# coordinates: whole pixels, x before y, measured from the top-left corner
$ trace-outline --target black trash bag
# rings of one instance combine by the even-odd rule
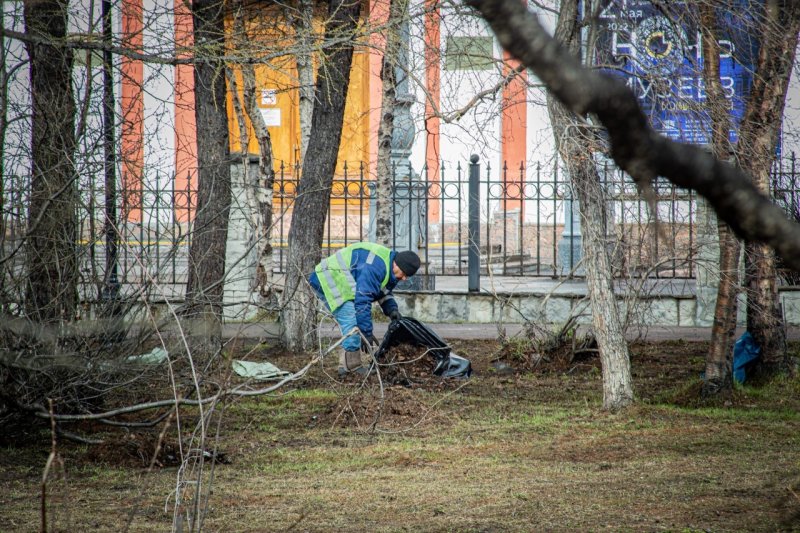
[[[409,317],[404,317],[391,322],[383,339],[374,356],[379,361],[384,358],[390,348],[403,344],[428,348],[428,354],[435,359],[436,363],[433,374],[440,377],[446,377],[469,378],[472,372],[470,360],[452,353],[447,343],[428,327],[417,320]]]

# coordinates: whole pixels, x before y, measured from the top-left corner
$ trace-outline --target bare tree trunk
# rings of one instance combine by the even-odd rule
[[[58,47],[55,43],[63,43],[67,34],[67,0],[39,0],[24,3],[25,31],[35,39],[26,43],[30,60],[32,111],[32,161],[33,169],[29,217],[30,222],[26,255],[28,271],[28,281],[25,309],[29,317],[35,320],[49,322],[74,319],[77,307],[78,266],[75,247],[78,235],[77,213],[78,191],[73,161],[75,146],[75,108],[72,85],[72,71],[73,55],[71,49]]]
[[[275,178],[272,145],[269,131],[257,105],[255,70],[253,64],[241,64],[243,84],[243,104],[244,110],[254,129],[259,147],[259,158],[258,175],[251,177],[249,171],[248,142],[244,141],[247,132],[243,115],[240,119],[242,126],[242,146],[245,183],[251,216],[251,225],[257,256],[256,275],[252,282],[252,289],[257,290],[263,299],[271,296],[274,283],[272,270],[273,250],[271,242],[271,233],[273,222],[272,202],[273,198],[273,187]],[[238,9],[234,19],[235,33],[242,51],[249,40],[243,20],[244,13],[240,2],[237,2]]]
[[[705,374],[701,395],[707,397],[731,390],[733,384],[732,365],[732,352],[735,338],[738,304],[737,299],[739,292],[739,264],[740,244],[728,225],[723,222],[718,222],[718,231],[720,246],[719,273],[720,277],[710,344],[706,359]]]
[[[624,336],[617,301],[613,292],[612,270],[606,247],[604,224],[604,212],[606,204],[595,165],[591,158],[585,158],[570,168],[571,179],[579,200],[583,227],[583,243],[586,254],[585,264],[588,292],[591,300],[593,328],[598,344],[602,366],[603,386],[603,408],[610,410],[618,410],[631,404],[634,400],[629,351]],[[575,157],[580,155],[574,152],[570,156]]]
[[[606,204],[595,162],[592,156],[593,139],[590,132],[578,122],[564,106],[548,94],[548,108],[559,153],[567,166],[572,184],[577,194],[583,227],[583,245],[586,253],[584,261],[589,295],[592,306],[592,321],[600,352],[603,380],[603,408],[617,411],[633,403],[634,397],[628,347],[624,338],[618,305],[613,290],[612,271],[605,243],[605,216]],[[554,36],[574,53],[578,53],[580,49],[577,0],[563,0]]]
[[[401,45],[400,25],[407,12],[408,0],[389,0],[389,13],[385,35],[385,46],[382,61],[381,77],[382,81],[382,109],[378,132],[377,173],[376,180],[376,215],[375,226],[377,242],[386,246],[391,246],[393,235],[393,219],[391,151],[392,138],[394,130],[394,112],[396,101],[397,75],[396,67]]]
[[[225,42],[225,3],[221,0],[195,0],[192,4],[196,64],[194,69],[197,135],[198,173],[197,209],[192,232],[189,254],[189,270],[186,299],[188,315],[198,319],[202,329],[199,336],[206,338],[209,349],[214,349],[220,342],[228,221],[231,198],[230,158],[226,97],[225,68],[220,56],[224,54]]]
[[[5,145],[8,122],[8,72],[6,62],[6,47],[5,39],[0,39],[0,214],[5,213],[4,193],[5,173]],[[5,246],[6,234],[5,215],[0,215],[0,313],[7,313],[8,305],[11,300],[6,293],[6,267]],[[5,21],[4,10],[0,9],[0,27],[5,28]]]
[[[328,24],[325,37],[326,44],[338,41],[321,60],[315,91],[315,102],[311,129],[314,133],[310,140],[304,163],[304,171],[298,187],[289,234],[289,248],[287,257],[286,278],[282,299],[283,343],[292,351],[310,348],[317,340],[316,316],[317,300],[306,280],[320,258],[324,226],[329,209],[330,195],[340,142],[353,50],[353,37],[357,27],[360,14],[360,2],[336,0],[330,2]]]
[[[313,49],[314,43],[313,32],[314,0],[300,0],[300,15],[293,20],[298,49],[296,56],[296,62],[299,86],[299,114],[300,136],[300,152],[298,162],[300,167],[302,168],[311,134],[311,127],[314,105],[314,80]]]
[[[274,174],[273,153],[270,134],[256,104],[256,91],[255,74],[252,65],[248,65],[243,69],[244,87],[244,103],[246,112],[254,127],[260,151],[258,174],[249,190],[255,192],[255,205],[258,215],[255,231],[257,254],[257,271],[254,283],[261,296],[265,298],[270,296],[273,284],[272,265],[273,248],[271,242],[271,233],[273,221],[272,205],[273,195]]]
[[[245,190],[249,220],[251,246],[259,246],[257,239],[260,233],[261,219],[257,198],[258,179],[252,177],[250,170],[249,137],[248,123],[245,117],[244,105],[240,97],[236,74],[229,65],[226,69],[227,82],[232,96],[232,105],[239,128],[240,158],[242,186]],[[251,290],[255,290],[258,282],[258,270],[255,277],[251,281]],[[235,31],[238,31],[237,24],[241,16],[237,11],[234,21]],[[237,1],[237,8],[241,10],[241,3]],[[248,66],[242,65],[239,69],[244,70]]]
[[[774,161],[789,81],[793,67],[800,29],[800,2],[766,2],[758,62],[746,110],[741,126],[738,144],[739,166],[751,176],[757,188],[764,194],[770,194],[770,170]],[[778,295],[776,259],[772,250],[764,244],[751,243],[746,246],[746,260],[747,326],[761,349],[760,370],[768,373],[790,370],[794,365],[786,345],[786,332]]]
[[[709,350],[706,357],[705,374],[701,395],[707,397],[730,391],[733,383],[732,374],[732,357],[737,315],[737,299],[739,288],[739,242],[726,223],[717,221],[720,251],[719,268],[719,283]],[[716,20],[716,5],[704,4],[700,6],[701,27],[703,43],[703,72],[707,96],[707,105],[710,111],[712,131],[711,145],[714,156],[721,160],[727,160],[733,151],[729,139],[730,120],[729,107],[720,80],[719,61],[720,57],[719,30]]]
[[[789,354],[787,350],[785,325],[782,314],[778,291],[776,260],[774,253],[768,246],[758,243],[748,243],[745,247],[745,291],[747,295],[747,327],[761,350],[761,358],[757,368],[758,373],[770,374],[789,369]]]

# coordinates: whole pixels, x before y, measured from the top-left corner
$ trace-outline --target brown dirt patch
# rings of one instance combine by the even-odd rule
[[[348,428],[367,431],[378,430],[406,430],[426,428],[434,426],[439,427],[448,425],[447,419],[437,407],[440,399],[426,394],[422,391],[399,386],[392,386],[381,389],[377,384],[366,385],[353,394],[344,396],[333,404],[319,419],[317,423],[320,427],[329,427]]]
[[[344,427],[364,430],[385,429],[417,428],[446,423],[437,407],[442,399],[441,394],[458,389],[466,384],[466,380],[434,376],[436,360],[423,348],[406,345],[399,345],[388,350],[371,375],[366,378],[357,374],[346,375],[343,379],[342,397],[317,422],[323,426]]]
[[[179,447],[172,437],[160,439],[158,433],[140,432],[111,437],[101,443],[90,446],[85,457],[87,462],[135,468],[148,468],[152,462],[154,467],[176,466],[180,464],[179,455]]]
[[[156,468],[175,467],[182,463],[180,447],[173,436],[162,436],[155,432],[137,432],[107,438],[101,443],[90,446],[82,459],[88,463],[95,463],[132,468]],[[226,454],[222,452],[206,451],[202,451],[204,460],[214,460],[219,463],[226,464],[230,462]]]

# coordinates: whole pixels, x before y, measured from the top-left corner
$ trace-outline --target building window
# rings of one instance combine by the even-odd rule
[[[445,70],[486,70],[491,68],[494,62],[493,53],[493,38],[490,36],[459,36],[455,37],[447,37],[445,55]]]

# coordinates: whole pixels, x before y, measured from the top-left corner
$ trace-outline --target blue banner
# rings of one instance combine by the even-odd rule
[[[640,102],[654,129],[674,140],[701,145],[710,143],[710,120],[706,104],[707,98],[703,76],[702,36],[695,2],[660,2],[656,7],[652,1],[630,0],[605,0],[598,16],[599,29],[596,50],[596,66],[604,72],[623,77]],[[759,26],[756,19],[762,8],[762,0],[729,0],[726,10],[719,9],[716,13],[719,28],[720,64],[720,79],[731,114],[730,141],[736,143],[739,122],[743,116],[758,52],[757,34]]]

